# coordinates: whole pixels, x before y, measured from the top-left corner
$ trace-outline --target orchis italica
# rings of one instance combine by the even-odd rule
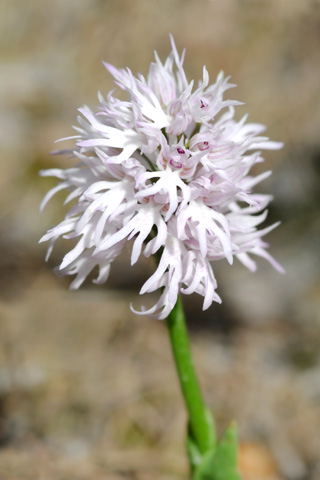
[[[282,144],[259,135],[266,129],[262,124],[247,123],[247,115],[237,122],[234,118],[234,107],[241,102],[223,99],[225,91],[235,86],[220,72],[213,84],[209,85],[209,74],[204,66],[202,80],[194,87],[194,81],[188,82],[183,67],[184,51],[180,58],[171,36],[172,51],[163,65],[156,52],[147,77],[140,75],[136,78],[129,69],[119,69],[105,63],[117,86],[127,93],[127,100],[120,100],[111,91],[105,98],[99,93],[99,105],[94,112],[86,106],[79,109],[77,132],[74,148],[67,152],[80,160],[75,167],[64,169],[51,169],[40,172],[44,176],[56,176],[61,182],[45,196],[42,206],[58,191],[64,189],[70,191],[65,202],[76,201],[63,221],[45,234],[40,241],[50,240],[49,255],[57,238],[77,239],[76,245],[65,255],[58,271],[63,275],[76,275],[70,287],[76,290],[95,266],[99,267],[99,275],[93,282],[100,284],[107,280],[112,262],[120,254],[127,242],[132,242],[131,264],[135,264],[142,254],[147,257],[156,255],[158,262],[156,270],[141,288],[140,294],[160,290],[159,298],[155,305],[138,313],[164,320],[176,304],[179,292],[189,294],[196,292],[204,297],[203,309],[207,309],[213,301],[222,302],[216,291],[217,284],[212,268],[212,261],[226,259],[231,265],[235,257],[253,272],[257,268],[252,256],[265,257],[280,273],[283,269],[266,251],[267,244],[261,238],[273,229],[277,224],[258,230],[258,226],[266,219],[270,195],[252,193],[252,188],[271,174],[267,171],[255,177],[248,175],[252,166],[262,161],[260,150],[281,148]]]

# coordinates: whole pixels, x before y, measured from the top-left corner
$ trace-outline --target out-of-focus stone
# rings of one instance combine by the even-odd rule
[[[283,480],[283,477],[280,476],[274,460],[270,451],[264,445],[257,443],[240,443],[238,465],[239,471],[242,476],[243,480]]]

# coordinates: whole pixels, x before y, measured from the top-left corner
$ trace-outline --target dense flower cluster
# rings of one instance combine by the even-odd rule
[[[51,240],[48,256],[57,238],[79,239],[74,248],[66,254],[59,268],[61,274],[76,275],[70,287],[77,289],[96,265],[100,268],[95,283],[102,283],[107,280],[112,262],[121,252],[126,243],[132,239],[131,264],[136,263],[142,253],[146,257],[157,254],[159,262],[155,272],[141,288],[141,294],[161,289],[160,298],[151,309],[140,312],[161,319],[165,318],[175,305],[179,292],[186,294],[196,292],[204,297],[203,309],[208,308],[213,301],[221,302],[216,290],[216,282],[210,262],[225,258],[231,265],[234,256],[253,272],[257,267],[250,255],[265,257],[277,270],[282,271],[281,267],[267,252],[261,238],[277,225],[258,230],[257,226],[265,220],[267,213],[265,208],[270,200],[270,195],[252,193],[252,187],[270,175],[270,171],[254,177],[247,175],[253,165],[263,160],[258,149],[281,149],[281,144],[260,136],[265,126],[246,122],[246,116],[239,121],[234,121],[234,106],[241,102],[223,99],[224,92],[233,86],[220,72],[214,84],[210,85],[207,69],[203,67],[203,78],[195,89],[193,80],[188,84],[183,67],[183,56],[179,57],[172,37],[172,51],[163,65],[156,54],[146,79],[141,74],[136,79],[130,70],[118,69],[106,63],[106,67],[115,79],[115,83],[128,94],[128,101],[118,100],[111,91],[106,98],[99,94],[100,104],[95,114],[86,106],[80,109],[75,146],[71,153],[80,160],[76,167],[65,169],[52,169],[40,172],[44,176],[56,176],[61,182],[45,196],[42,206],[59,190],[66,189],[70,192],[65,202],[77,200],[63,221],[44,235],[40,241]]]

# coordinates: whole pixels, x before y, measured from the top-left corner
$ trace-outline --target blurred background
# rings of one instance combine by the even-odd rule
[[[238,118],[248,111],[250,121],[265,123],[269,138],[286,143],[280,152],[266,152],[263,169],[273,169],[273,175],[258,188],[274,195],[267,222],[282,220],[282,225],[268,237],[272,253],[288,272],[282,277],[264,262],[259,263],[258,273],[252,274],[240,265],[215,264],[215,270],[223,303],[201,313],[201,298],[187,296],[185,304],[196,365],[208,405],[215,413],[220,434],[231,419],[238,423],[240,435],[239,467],[245,480],[318,480],[320,476],[320,304],[319,257],[320,99],[320,2],[315,0],[148,0],[54,0],[50,2],[3,0],[0,4],[0,125],[1,162],[0,191],[0,318],[0,480],[121,480],[161,480],[188,479],[188,472],[183,443],[186,417],[173,366],[164,322],[134,316],[129,309],[130,301],[139,306],[138,288],[154,267],[146,261],[136,268],[128,269],[128,253],[117,262],[106,286],[96,287],[87,282],[78,293],[68,291],[69,279],[58,279],[52,271],[68,248],[62,241],[46,265],[44,261],[46,246],[37,242],[45,231],[63,218],[62,196],[58,195],[40,216],[39,204],[46,191],[55,184],[51,179],[40,179],[37,172],[41,168],[68,165],[66,158],[49,156],[56,139],[73,134],[77,108],[85,104],[95,108],[98,89],[105,95],[113,87],[112,80],[102,64],[102,60],[146,74],[155,49],[164,61],[170,51],[169,32],[173,34],[179,51],[186,47],[185,68],[189,79],[200,79],[204,63],[213,81],[221,68],[239,86],[228,93],[228,97],[246,102],[238,109]]]

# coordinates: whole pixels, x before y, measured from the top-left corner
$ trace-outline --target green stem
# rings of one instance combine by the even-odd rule
[[[213,427],[208,418],[207,410],[202,397],[192,359],[181,297],[179,296],[176,304],[167,319],[167,323],[175,362],[182,391],[189,417],[189,426],[200,453],[204,453],[211,448],[214,436]]]

